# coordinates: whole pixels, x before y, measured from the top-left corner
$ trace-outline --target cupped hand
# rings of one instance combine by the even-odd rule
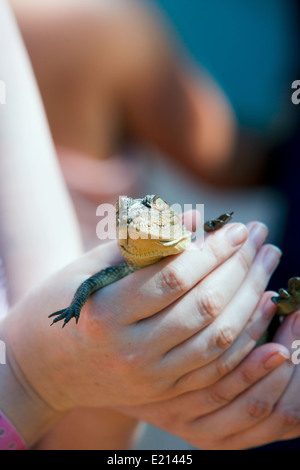
[[[300,437],[300,407],[299,388],[300,380],[299,357],[300,313],[296,312],[285,319],[275,336],[274,341],[254,349],[238,366],[217,382],[203,389],[185,393],[175,398],[156,403],[134,407],[123,407],[118,410],[146,421],[178,436],[195,446],[204,449],[244,449],[258,447],[277,441]],[[259,332],[266,320],[271,318],[275,311],[275,307],[270,300],[274,292],[265,292],[251,320],[250,329]]]
[[[222,364],[221,359],[235,344],[248,323],[280,255],[279,250],[269,244],[262,247],[268,232],[262,224],[249,225],[250,236],[247,241],[247,229],[241,224],[230,224],[207,238],[202,248],[188,251],[136,272],[96,293],[85,305],[78,325],[72,324],[63,329],[56,325],[50,328],[48,314],[69,303],[77,286],[94,272],[120,261],[115,241],[92,251],[54,276],[18,304],[4,322],[10,361],[19,367],[30,386],[54,409],[63,411],[80,406],[128,406],[168,399],[215,381],[241,360],[238,356],[246,355],[254,340],[245,338],[246,345],[242,354],[238,350]],[[211,368],[209,380],[201,374],[202,368]]]
[[[299,392],[300,380],[299,357],[300,322],[300,312],[298,311],[286,318],[278,330],[273,340],[284,345],[286,349],[290,351],[290,360],[275,371],[266,379],[262,380],[250,393],[241,396],[236,404],[240,407],[242,419],[231,428],[232,434],[218,444],[223,448],[234,448],[257,447],[277,441],[292,439],[300,437],[300,396]]]

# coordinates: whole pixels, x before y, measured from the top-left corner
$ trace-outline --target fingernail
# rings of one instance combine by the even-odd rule
[[[251,227],[249,234],[249,238],[251,242],[255,248],[259,248],[263,244],[266,239],[268,235],[268,229],[265,225],[261,223],[258,223]]]
[[[237,246],[240,245],[245,242],[248,236],[248,231],[246,227],[242,224],[236,224],[231,227],[227,233],[228,239],[229,237],[230,242],[233,246]]]
[[[266,252],[263,261],[264,267],[267,273],[270,274],[274,271],[278,264],[282,253],[280,249],[274,246],[270,246]]]
[[[276,351],[271,357],[268,357],[264,363],[264,367],[268,370],[274,368],[278,366],[287,360],[290,356],[288,352],[289,351],[281,350],[280,351]]]

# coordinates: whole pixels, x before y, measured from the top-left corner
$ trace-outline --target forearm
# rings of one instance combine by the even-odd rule
[[[19,433],[27,446],[29,448],[39,439],[43,436],[46,431],[61,417],[61,414],[51,409],[35,392],[31,387],[17,365],[12,354],[9,341],[8,342],[4,327],[4,319],[0,324],[0,335],[1,341],[4,341],[6,347],[5,356],[5,361],[2,360],[0,367],[0,410],[9,420]]]
[[[6,92],[6,104],[0,106],[0,245],[1,255],[3,256],[8,279],[9,299],[11,303],[15,302],[33,285],[76,257],[80,250],[80,245],[77,225],[71,204],[58,165],[54,148],[42,104],[29,61],[13,17],[5,2],[1,2],[0,9],[0,78],[4,81]]]
[[[124,450],[133,448],[143,428],[135,418],[123,415],[111,409],[97,408],[79,408],[64,416],[36,445],[34,450]],[[81,426],[82,432],[71,432],[78,427],[78,422]]]

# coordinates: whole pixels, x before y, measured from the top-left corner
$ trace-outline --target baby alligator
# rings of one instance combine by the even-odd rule
[[[168,256],[180,253],[187,249],[191,243],[192,233],[185,228],[177,214],[171,210],[168,204],[157,195],[148,195],[141,199],[135,199],[124,197],[119,200],[116,205],[116,222],[118,234],[118,244],[120,251],[125,259],[125,263],[106,268],[88,278],[78,288],[69,307],[63,309],[53,313],[48,318],[56,316],[51,325],[64,319],[63,327],[74,317],[77,324],[82,309],[91,294],[102,288],[123,278],[129,274],[141,268],[155,263]],[[277,297],[272,297],[272,301],[277,305],[277,316],[287,315],[300,308],[300,277],[294,277],[289,280],[287,290],[279,289]],[[230,221],[233,216],[233,212],[220,215],[217,219],[208,220],[204,225],[204,231],[209,232],[218,230]]]
[[[51,324],[64,320],[63,327],[74,317],[77,324],[83,306],[91,294],[102,288],[125,277],[129,274],[141,268],[155,263],[168,256],[177,254],[187,249],[191,243],[192,233],[183,225],[179,216],[171,210],[168,204],[158,196],[148,195],[141,199],[135,199],[124,197],[119,199],[116,205],[116,222],[118,234],[118,246],[125,259],[125,263],[106,268],[88,278],[78,288],[69,307],[53,313],[49,317],[56,317]],[[205,223],[204,228],[207,232],[218,230],[232,219],[233,213],[221,215],[219,218],[211,220]]]

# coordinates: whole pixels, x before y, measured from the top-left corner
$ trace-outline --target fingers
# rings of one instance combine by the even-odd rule
[[[289,352],[282,345],[268,344],[256,349],[244,360],[242,364],[215,385],[203,389],[181,394],[178,396],[159,402],[134,407],[134,411],[130,408],[125,408],[121,410],[126,413],[130,413],[134,412],[134,416],[160,427],[170,432],[178,431],[186,433],[187,440],[190,440],[191,434],[188,430],[191,422],[193,427],[196,420],[230,404],[233,400],[275,369],[285,362]],[[198,439],[201,432],[201,426],[199,426],[199,430]]]
[[[187,292],[210,272],[233,255],[246,240],[248,235],[246,227],[241,224],[230,224],[209,236],[200,250],[194,243],[191,248],[178,256],[168,258],[160,262],[133,273],[117,283],[109,286],[101,292],[95,294],[102,308],[110,312],[120,324],[127,325],[131,324],[156,313],[169,305]]]
[[[250,429],[246,432],[251,432],[251,427],[256,425],[266,419],[272,412],[274,406],[284,391],[291,378],[293,372],[288,362],[285,362],[270,374],[258,382],[228,405],[204,417],[195,420],[191,423],[191,428],[195,433],[199,432],[209,441],[218,442],[223,442],[221,447],[228,448],[243,448],[251,446],[250,442],[245,440],[237,446],[237,441],[239,437],[235,440],[230,437],[224,439],[224,435],[229,436],[241,434],[243,430]]]
[[[268,436],[271,432],[271,440],[290,439],[300,436],[300,403],[299,394],[300,372],[299,366],[298,368],[295,364],[293,376],[286,391],[278,402],[272,415],[269,419],[268,425]]]
[[[293,373],[289,384],[284,392],[282,399],[279,399],[278,403],[273,402],[271,409],[272,412],[266,415],[264,420],[255,425],[254,427],[246,430],[238,435],[233,435],[230,439],[226,439],[224,444],[241,448],[246,442],[253,447],[262,445],[285,438],[290,434],[290,438],[299,436],[300,420],[299,391],[299,375],[296,368],[289,367]],[[268,390],[266,389],[263,396],[265,397]]]
[[[225,439],[222,445],[228,448],[243,448],[246,446],[260,446],[267,443],[283,439],[298,437],[300,432],[300,407],[299,392],[300,370],[297,366],[297,358],[293,356],[294,351],[292,347],[294,340],[299,338],[300,333],[299,314],[295,314],[287,317],[275,336],[276,340],[282,342],[288,350],[290,348],[291,360],[289,363],[289,380],[285,382],[283,376],[282,383],[286,385],[284,390],[277,401],[273,403],[272,412],[263,421],[248,429]],[[266,400],[269,392],[268,388],[262,389],[261,399]],[[275,381],[272,386],[276,387]]]
[[[174,347],[183,342],[213,322],[221,313],[240,287],[243,281],[248,273],[258,249],[265,240],[268,234],[267,229],[263,224],[254,224],[250,228],[249,237],[245,244],[234,255],[206,277],[193,289],[159,314],[140,323],[138,327],[142,333],[146,334],[149,341],[157,340],[160,344],[158,351],[164,354]],[[252,239],[253,232],[257,235],[255,244]]]
[[[187,422],[208,414],[231,403],[237,396],[244,392],[287,360],[289,354],[284,346],[273,344],[267,344],[253,350],[248,356],[236,369],[229,373],[221,380],[209,387],[182,395],[174,400],[174,410],[182,411],[181,419]],[[186,405],[188,395],[188,408]]]
[[[215,360],[182,376],[175,384],[175,390],[184,392],[207,387],[217,382],[236,368],[250,352],[254,348],[261,337],[266,330],[277,307],[270,301],[273,292],[266,292],[263,295],[256,309],[244,330],[230,348]]]
[[[289,403],[280,403],[280,397],[282,394],[286,395],[285,388],[289,388],[288,383],[292,381],[294,369],[290,364],[286,363],[278,369],[278,373],[270,374],[270,376],[263,380],[260,386],[243,396],[239,404],[239,409],[244,406],[241,423],[232,427],[233,432],[221,441],[221,447],[228,449],[241,449],[259,446],[279,440],[293,429],[299,429],[300,418],[299,407],[292,403],[298,403],[299,390],[295,402],[295,396],[291,397],[293,401]]]
[[[164,361],[166,365],[176,364],[176,368],[179,373],[187,372],[207,364],[220,355],[233,344],[243,330],[256,307],[266,287],[272,272],[278,264],[281,253],[277,248],[270,245],[264,245],[259,251],[241,287],[230,303],[227,305],[221,315],[217,317],[213,323],[197,334],[188,340],[176,347],[165,355]]]

